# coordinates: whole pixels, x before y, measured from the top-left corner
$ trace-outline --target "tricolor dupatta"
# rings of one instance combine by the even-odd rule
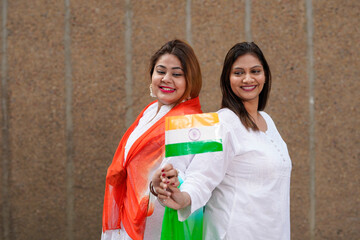
[[[126,143],[130,135],[137,125],[140,119],[147,108],[155,102],[150,103],[139,115],[135,121],[124,134],[115,153],[112,163],[109,167],[107,172],[103,212],[103,231],[109,230],[120,229],[122,223],[126,231],[131,238],[135,240],[139,240],[143,239],[145,229],[146,217],[151,215],[153,211],[153,206],[149,206],[149,182],[152,176],[150,176],[159,166],[164,158],[165,150],[165,117],[189,114],[201,113],[201,107],[198,97],[181,103],[177,105],[159,120],[134,142],[128,153],[127,158],[124,165],[124,152]]]
[[[165,157],[175,157],[172,161],[176,160],[176,156],[179,156],[193,154],[199,154],[209,152],[217,152],[223,150],[220,128],[219,118],[217,113],[205,113],[201,114],[196,114],[177,116],[171,116],[166,118],[165,123],[166,132],[165,133]],[[178,214],[176,210],[166,207],[163,220],[161,236],[161,240],[202,240],[203,214],[203,208],[199,209],[190,215],[183,223],[178,220]],[[179,179],[181,184],[183,180]]]

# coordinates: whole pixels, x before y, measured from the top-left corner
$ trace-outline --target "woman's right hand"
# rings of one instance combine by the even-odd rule
[[[156,172],[153,178],[153,185],[158,195],[158,199],[162,202],[162,204],[173,209],[177,210],[183,208],[187,206],[191,203],[190,196],[186,193],[181,191],[177,188],[180,184],[178,180],[178,173],[176,169],[170,164],[166,164],[162,169]]]

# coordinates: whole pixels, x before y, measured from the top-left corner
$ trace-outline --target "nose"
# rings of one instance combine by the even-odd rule
[[[244,83],[249,83],[253,81],[253,80],[250,74],[246,74],[243,80]]]
[[[170,82],[171,80],[170,81],[171,76],[170,78],[169,73],[166,73],[162,79],[163,82]]]

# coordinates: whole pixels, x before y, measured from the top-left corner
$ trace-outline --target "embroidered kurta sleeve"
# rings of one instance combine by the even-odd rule
[[[228,167],[234,156],[234,152],[233,143],[234,139],[228,125],[229,119],[226,119],[230,116],[223,116],[220,111],[219,115],[223,147],[223,151],[219,152],[205,153],[195,155],[185,172],[185,178],[183,183],[180,188],[182,192],[187,192],[191,198],[191,205],[178,211],[179,220],[183,221],[195,211],[205,205],[210,198],[213,190],[217,187],[224,177]],[[233,116],[229,117],[233,119]]]

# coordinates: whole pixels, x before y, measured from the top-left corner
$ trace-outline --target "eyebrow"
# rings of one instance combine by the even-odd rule
[[[251,69],[258,67],[263,67],[260,65],[256,65],[250,68]],[[240,67],[234,67],[236,68],[232,68],[235,69],[244,69]]]
[[[170,69],[177,69],[184,70],[180,67],[174,67],[172,68]],[[157,65],[156,67],[167,68],[165,66],[161,65]]]

